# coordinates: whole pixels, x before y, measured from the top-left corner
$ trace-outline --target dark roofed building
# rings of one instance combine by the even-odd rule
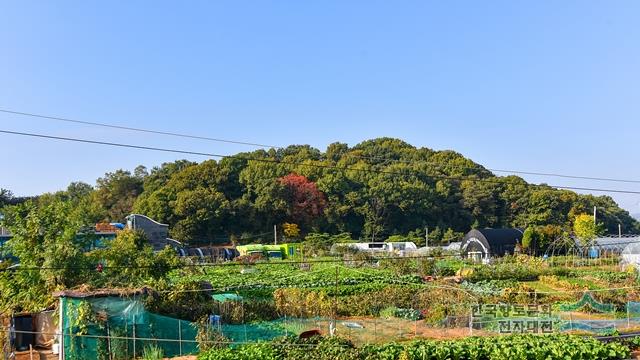
[[[127,226],[129,229],[142,230],[146,235],[152,247],[157,251],[162,250],[165,246],[170,244],[168,237],[168,224],[162,224],[146,216],[138,214],[132,214],[126,217],[127,222]]]
[[[523,230],[516,228],[506,228],[502,229],[474,229],[467,233],[464,238],[461,245],[461,252],[464,258],[471,258],[478,261],[487,260],[492,257],[501,256],[514,253],[517,245],[521,242],[523,235]]]

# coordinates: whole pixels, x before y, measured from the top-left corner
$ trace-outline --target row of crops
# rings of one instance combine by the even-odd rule
[[[198,360],[241,360],[245,359],[264,360],[287,360],[291,359],[328,360],[395,360],[456,359],[460,360],[503,359],[543,360],[578,359],[586,360],[629,359],[633,343],[624,344],[617,342],[603,343],[593,338],[565,335],[538,336],[534,335],[520,335],[518,336],[492,337],[473,337],[452,341],[431,341],[425,340],[402,343],[388,343],[380,345],[367,345],[355,348],[350,342],[336,338],[324,338],[316,337],[304,340],[293,338],[285,338],[275,342],[244,345],[235,348],[213,349],[199,355]]]
[[[473,294],[482,302],[481,298],[491,298],[504,293],[516,293],[537,292],[536,302],[565,300],[569,301],[575,292],[583,290],[599,290],[613,288],[634,286],[637,282],[635,273],[622,271],[615,267],[602,267],[586,269],[551,267],[537,258],[522,256],[512,258],[491,266],[470,264],[454,259],[444,259],[430,262],[412,259],[382,263],[371,263],[356,267],[350,267],[340,263],[311,263],[311,267],[303,270],[297,265],[272,262],[250,266],[226,266],[207,268],[195,268],[188,272],[182,271],[175,271],[171,282],[178,283],[188,281],[210,283],[215,291],[236,293],[257,298],[271,298],[273,290],[280,288],[295,288],[322,291],[331,296],[347,296],[378,291],[388,285],[403,286],[429,285],[434,286],[443,285],[455,287]],[[621,303],[628,301],[626,297],[618,302],[615,298],[621,294],[603,294],[609,297],[608,301]],[[531,300],[525,296],[518,298],[513,297],[507,300],[527,303]],[[453,275],[462,275],[462,284],[448,280]],[[436,280],[427,283],[423,280],[428,277]],[[431,276],[430,273],[447,274],[440,276]],[[544,296],[553,292],[553,296]]]
[[[384,342],[436,338],[464,337],[470,334],[483,335],[502,333],[502,328],[517,328],[526,319],[527,328],[531,322],[534,333],[561,332],[567,329],[599,329],[597,333],[604,334],[640,327],[635,315],[626,310],[629,303],[640,301],[640,293],[637,289],[637,274],[613,265],[582,267],[551,266],[540,258],[512,255],[490,265],[473,264],[456,258],[387,260],[360,262],[309,262],[308,266],[277,261],[253,264],[232,264],[228,266],[198,267],[175,270],[168,285],[179,289],[171,301],[156,307],[158,312],[175,311],[170,315],[195,321],[211,314],[221,314],[223,324],[248,326],[287,319],[291,322],[313,319],[339,319],[337,335],[361,345]],[[533,319],[519,317],[516,312],[508,315],[474,314],[476,304],[546,305],[553,314]],[[192,287],[198,287],[205,282],[216,292],[226,292],[241,295],[242,302],[218,304],[202,293],[188,293]],[[593,304],[604,304],[610,311],[594,315]],[[330,330],[328,321],[314,327],[326,336]],[[365,327],[353,330],[340,327],[343,322],[359,324]],[[591,290],[592,302],[579,302],[585,290]],[[542,331],[543,325],[552,321],[552,331]],[[176,306],[183,299],[188,306]],[[568,305],[572,305],[571,311],[562,310]]]

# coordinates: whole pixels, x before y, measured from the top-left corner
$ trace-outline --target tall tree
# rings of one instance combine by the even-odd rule
[[[292,173],[279,179],[279,181],[283,188],[282,193],[285,200],[288,206],[287,215],[294,223],[310,226],[312,221],[321,215],[326,205],[325,195],[319,190],[316,184],[305,177],[294,173]]]
[[[575,236],[578,238],[583,245],[588,245],[599,235],[602,230],[602,226],[596,223],[595,219],[591,216],[587,214],[581,214],[576,217],[574,223],[574,227],[573,227]]]
[[[128,171],[122,170],[118,170],[114,172],[105,174],[105,176],[97,180],[97,190],[95,194],[96,201],[102,206],[106,213],[106,220],[115,221],[122,221],[125,217],[131,213],[135,200],[143,191],[143,178],[140,171],[137,171],[137,176],[132,174]]]

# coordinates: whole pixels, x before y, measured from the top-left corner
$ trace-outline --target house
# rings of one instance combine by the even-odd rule
[[[463,258],[468,258],[473,260],[486,262],[492,257],[498,257],[515,253],[518,245],[521,243],[524,231],[518,228],[504,228],[500,229],[474,229],[468,232],[463,239],[460,249]]]

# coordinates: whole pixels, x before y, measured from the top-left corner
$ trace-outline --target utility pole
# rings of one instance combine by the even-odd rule
[[[622,236],[621,224],[619,222],[618,226],[619,234],[619,238],[623,237]]]
[[[593,215],[594,223],[597,223],[597,208],[598,207],[594,206]]]
[[[428,227],[429,226],[425,227],[425,247],[428,248]]]
[[[277,225],[274,224],[274,245],[277,245]]]

